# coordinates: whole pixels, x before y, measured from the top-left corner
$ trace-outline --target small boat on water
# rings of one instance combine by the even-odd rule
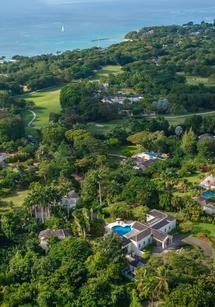
[[[61,30],[62,33],[65,32],[65,27],[63,26],[62,25]]]

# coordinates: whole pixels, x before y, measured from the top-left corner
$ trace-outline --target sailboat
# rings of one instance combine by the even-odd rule
[[[66,27],[62,26],[61,31],[62,33],[65,32],[65,28]]]

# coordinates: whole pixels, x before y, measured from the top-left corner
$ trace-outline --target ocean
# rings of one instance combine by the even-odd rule
[[[212,22],[215,17],[215,0],[105,0],[6,0],[7,4],[1,4],[0,13],[0,56],[11,57],[15,55],[34,55],[48,53],[52,53],[79,48],[87,48],[97,45],[96,39],[101,38],[107,38],[107,40],[101,41],[100,46],[103,47],[121,41],[126,33],[133,30],[137,30],[145,26],[176,24],[182,24],[191,21],[198,22],[205,21]]]

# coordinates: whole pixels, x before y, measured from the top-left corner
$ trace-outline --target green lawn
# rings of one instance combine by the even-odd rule
[[[109,77],[111,75],[115,75],[119,74],[123,72],[121,66],[117,65],[107,65],[106,67],[105,65],[102,69],[98,70],[96,74],[93,78],[93,80],[98,80],[103,77]]]
[[[204,84],[206,86],[215,86],[215,84],[209,82],[208,78],[201,77],[197,76],[186,76],[187,83],[190,85],[195,85]]]
[[[113,120],[106,123],[101,123],[91,122],[87,124],[87,128],[94,134],[101,134],[105,135],[106,134],[119,125],[125,123],[126,119],[121,119],[117,120]]]
[[[3,205],[0,205],[0,215],[6,212],[10,209],[12,208],[16,208],[21,207],[24,201],[28,194],[29,190],[22,190],[24,191],[19,191],[10,196],[2,198],[1,197],[1,201],[6,202],[9,204]],[[13,205],[10,204],[12,201]]]
[[[194,115],[200,115],[204,117],[210,117],[215,116],[215,111],[211,111],[207,112],[193,113],[186,114],[184,115],[168,116],[163,116],[169,121],[170,125],[179,125],[184,123],[185,119],[190,117]]]
[[[195,224],[193,232],[195,234],[201,232],[206,233],[204,234],[208,234],[206,235],[215,239],[215,226],[214,224],[202,223],[197,223],[199,224]]]
[[[213,262],[215,267],[215,224],[202,223],[194,224],[193,235],[197,235],[196,234],[201,232],[206,234],[210,240],[210,237],[212,240],[209,241],[211,242],[213,249]],[[213,240],[213,243],[212,241]]]
[[[28,101],[33,101],[35,105],[34,113],[35,112],[37,116],[37,117],[32,126],[32,127],[37,128],[42,128],[48,125],[49,119],[49,115],[52,111],[57,113],[61,110],[59,98],[60,90],[59,88],[55,89],[51,89],[42,91],[35,92],[25,95],[24,98]],[[29,111],[25,111],[25,113],[23,114],[26,124],[31,120],[33,116]]]
[[[129,157],[133,156],[134,155],[143,151],[142,147],[137,145],[128,145],[126,146],[122,146],[118,147],[114,152],[113,150],[113,153],[126,156]]]

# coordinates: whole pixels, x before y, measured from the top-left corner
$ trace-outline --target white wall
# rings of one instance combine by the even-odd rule
[[[134,242],[136,241],[131,240],[131,251],[135,253],[139,253],[137,252],[142,249],[152,243],[152,236],[151,234],[149,235],[140,241],[138,242]]]
[[[159,230],[164,232],[167,233],[171,232],[172,230],[176,228],[176,220],[172,220],[174,221],[170,221],[169,224],[166,225],[159,229]]]

